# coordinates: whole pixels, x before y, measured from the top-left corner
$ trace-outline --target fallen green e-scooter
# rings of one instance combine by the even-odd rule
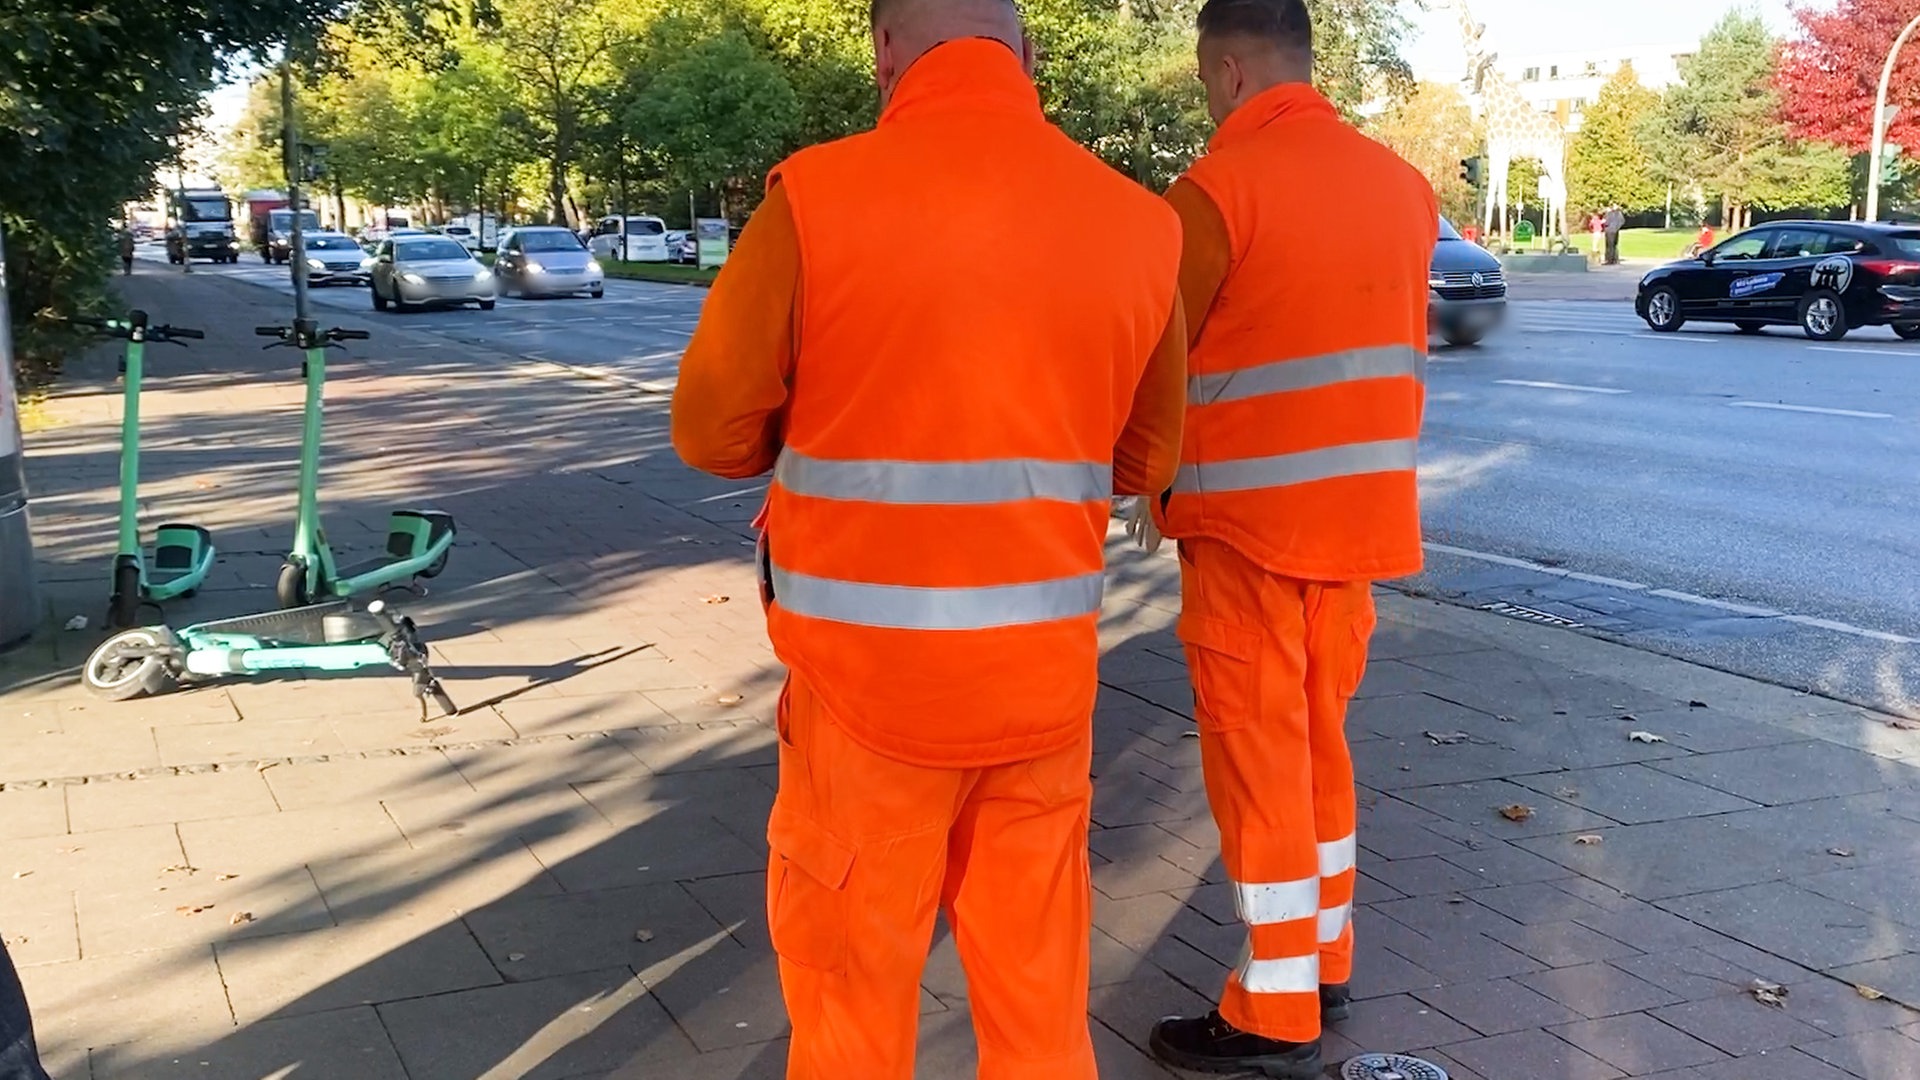
[[[318,504],[326,349],[346,340],[366,340],[367,331],[319,328],[316,321],[302,317],[289,326],[257,326],[255,334],[280,339],[268,348],[288,345],[304,351],[303,373],[306,388],[297,516],[293,546],[277,578],[276,595],[282,607],[293,608],[385,588],[404,581],[435,578],[445,568],[456,530],[452,515],[434,510],[397,510],[390,514],[385,554],[347,568],[338,566],[324,535]]]
[[[345,601],[206,622],[174,630],[163,625],[128,629],[104,641],[89,657],[82,672],[86,689],[110,700],[125,700],[230,676],[293,671],[349,671],[372,666],[388,665],[409,675],[424,720],[427,714],[426,700],[431,697],[446,716],[458,711],[430,669],[427,650],[410,618],[396,616],[383,601],[374,600],[361,612]]]
[[[133,626],[143,605],[158,605],[173,598],[191,595],[204,583],[216,556],[209,530],[194,524],[168,522],[158,526],[150,560],[141,542],[139,523],[140,404],[145,372],[145,353],[148,342],[180,344],[184,339],[204,339],[201,330],[152,324],[146,311],[132,310],[125,320],[80,318],[75,322],[127,343],[121,365],[124,388],[120,474],[118,539],[106,622],[115,629]]]

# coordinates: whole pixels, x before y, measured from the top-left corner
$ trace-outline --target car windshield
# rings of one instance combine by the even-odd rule
[[[1447,219],[1441,218],[1439,222],[1439,240],[1463,240],[1461,236]]]
[[[471,257],[463,246],[454,241],[442,239],[421,239],[395,245],[395,260],[402,262],[412,262],[466,260]]]
[[[663,223],[657,221],[629,218],[626,224],[627,235],[644,236],[661,235],[665,232]]]
[[[582,249],[578,239],[570,233],[558,230],[521,233],[521,246],[523,250],[534,252],[552,252],[577,251]]]
[[[350,238],[343,235],[328,236],[322,235],[302,238],[306,250],[359,250],[359,245]]]
[[[188,222],[231,221],[231,208],[224,199],[211,199],[193,198],[184,201],[182,218]]]

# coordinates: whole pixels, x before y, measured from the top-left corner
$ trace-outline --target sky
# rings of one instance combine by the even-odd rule
[[[1474,20],[1486,26],[1486,39],[1503,58],[1534,54],[1674,44],[1698,41],[1729,9],[1740,8],[1758,12],[1776,34],[1784,33],[1792,26],[1787,0],[1479,0],[1469,0]],[[1414,35],[1402,51],[1420,78],[1457,82],[1464,74],[1457,20],[1450,9],[1422,13],[1408,0],[1402,2],[1414,23]]]

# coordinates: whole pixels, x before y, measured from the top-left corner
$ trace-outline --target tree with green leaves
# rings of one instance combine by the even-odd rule
[[[629,126],[646,133],[665,159],[673,188],[684,190],[716,189],[721,216],[728,213],[729,201],[757,203],[760,180],[792,147],[802,122],[801,106],[780,65],[756,49],[744,33],[730,28],[699,39],[676,51],[659,69],[629,115]]]
[[[1444,216],[1457,221],[1478,221],[1481,194],[1461,176],[1461,161],[1480,154],[1484,145],[1484,133],[1457,85],[1420,81],[1407,95],[1367,123],[1366,131],[1420,170],[1432,185]]]
[[[1624,65],[1606,83],[1584,115],[1580,131],[1575,135],[1568,155],[1569,204],[1579,212],[1599,212],[1616,205],[1630,215],[1655,209],[1663,204],[1667,187],[1657,179],[1640,133],[1646,118],[1660,108],[1660,95],[1641,84],[1631,65]]]

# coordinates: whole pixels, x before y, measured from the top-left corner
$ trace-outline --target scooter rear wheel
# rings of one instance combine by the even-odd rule
[[[83,669],[83,683],[89,692],[109,700],[126,700],[142,696],[160,694],[172,689],[176,682],[172,661],[165,655],[126,656],[128,648],[144,651],[177,648],[177,640],[165,627],[144,627],[125,631],[104,641],[88,658]]]
[[[310,604],[313,598],[307,583],[306,567],[293,562],[284,563],[276,581],[276,596],[281,608],[286,609],[304,607]]]

